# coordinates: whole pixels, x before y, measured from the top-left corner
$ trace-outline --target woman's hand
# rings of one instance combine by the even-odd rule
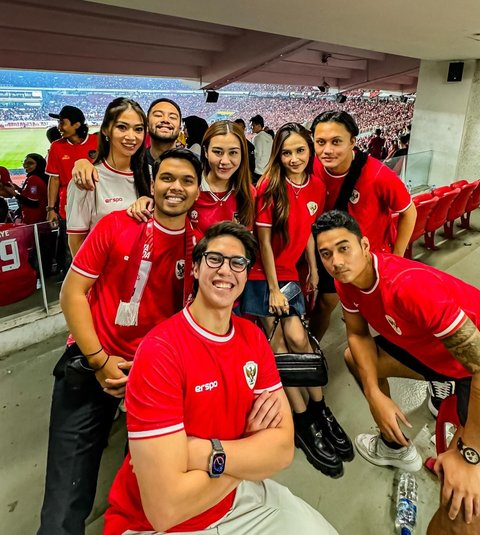
[[[153,216],[154,200],[151,198],[146,196],[142,196],[129,206],[127,210],[127,214],[131,217],[135,219],[140,222],[146,222]]]
[[[278,289],[274,289],[276,290],[270,291],[269,298],[269,312],[276,315],[280,316],[284,314],[288,314],[289,310],[289,305],[288,300],[283,293]]]

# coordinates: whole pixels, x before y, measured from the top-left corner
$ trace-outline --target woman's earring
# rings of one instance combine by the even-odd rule
[[[111,139],[107,136],[104,137],[106,137],[106,141],[109,142],[110,140]]]

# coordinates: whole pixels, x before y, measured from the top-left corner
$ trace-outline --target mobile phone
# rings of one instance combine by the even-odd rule
[[[289,302],[295,298],[295,297],[301,293],[301,289],[298,283],[291,281],[281,288],[280,291],[287,299]]]

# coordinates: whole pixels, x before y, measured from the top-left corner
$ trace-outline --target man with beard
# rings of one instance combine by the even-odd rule
[[[161,98],[152,102],[148,110],[147,116],[148,120],[148,131],[151,141],[151,145],[146,154],[146,158],[151,175],[153,163],[161,154],[168,150],[176,148],[176,143],[180,130],[182,117],[180,108],[176,102],[166,98]],[[77,161],[72,173],[72,177],[79,189],[93,190],[99,179],[97,172],[91,163],[85,159]]]

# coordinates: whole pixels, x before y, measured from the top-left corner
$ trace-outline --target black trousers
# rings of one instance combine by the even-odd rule
[[[67,348],[54,370],[55,380],[51,410],[45,492],[41,515],[41,526],[36,535],[85,535],[85,521],[90,513],[94,503],[99,467],[103,451],[107,444],[115,413],[120,400],[104,393],[93,374],[87,376],[86,383],[80,388],[74,389],[67,382],[63,371],[65,363],[72,357],[80,353],[76,344]]]

